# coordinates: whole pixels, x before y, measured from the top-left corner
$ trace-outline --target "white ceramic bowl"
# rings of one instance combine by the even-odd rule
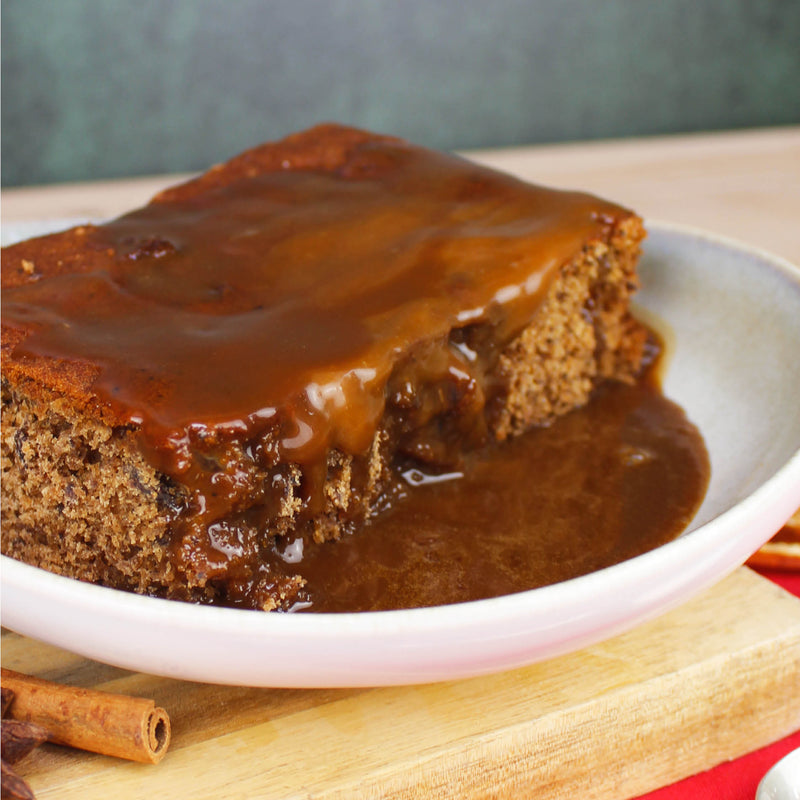
[[[800,747],[788,754],[775,764],[758,784],[755,800],[800,800]]]
[[[275,614],[198,606],[137,596],[63,578],[2,557],[2,622],[11,629],[95,659],[123,667],[177,678],[258,686],[315,687],[404,684],[450,679],[513,668],[580,648],[630,628],[681,603],[728,574],[770,537],[800,504],[800,270],[775,257],[705,233],[662,224],[651,224],[641,269],[643,285],[638,302],[672,328],[674,351],[665,380],[665,393],[683,406],[705,436],[713,467],[707,496],[689,530],[673,542],[610,568],[552,586],[498,598],[435,608],[353,614]]]

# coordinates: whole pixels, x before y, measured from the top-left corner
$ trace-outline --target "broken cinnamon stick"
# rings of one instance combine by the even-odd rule
[[[35,723],[48,731],[48,741],[103,754],[146,763],[158,763],[166,752],[170,739],[170,723],[166,712],[150,700],[67,686],[24,675],[2,668],[2,685],[14,692],[14,699],[10,709],[10,718]]]

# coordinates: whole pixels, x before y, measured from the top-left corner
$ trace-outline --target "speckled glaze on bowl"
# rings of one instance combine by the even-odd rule
[[[690,528],[674,542],[612,567],[556,585],[504,597],[435,608],[353,614],[275,614],[198,606],[133,595],[56,576],[2,557],[2,623],[9,628],[92,658],[131,669],[184,679],[255,686],[326,687],[407,684],[459,678],[513,668],[571,651],[619,633],[682,603],[731,572],[774,533],[800,504],[800,270],[779,258],[706,233],[652,222],[641,267],[643,286],[637,302],[670,327],[673,351],[664,382],[665,393],[682,405],[704,434],[711,458],[712,472],[708,493]]]

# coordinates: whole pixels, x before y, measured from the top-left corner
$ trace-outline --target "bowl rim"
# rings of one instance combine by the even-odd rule
[[[586,605],[587,598],[608,594],[611,587],[622,594],[642,585],[642,576],[672,576],[640,597],[634,621],[622,620],[599,638],[604,638],[676,606],[725,577],[778,530],[800,504],[800,447],[772,474],[744,498],[696,528],[687,530],[674,540],[626,561],[563,582],[508,595],[447,605],[384,611],[287,614],[199,605],[141,595],[81,582],[0,555],[4,625],[15,592],[33,590],[39,598],[71,607],[112,610],[116,621],[139,623],[148,618],[160,627],[177,626],[185,635],[202,631],[204,636],[278,638],[283,642],[300,642],[310,637],[322,643],[345,638],[354,642],[385,642],[396,636],[415,634],[432,643],[444,629],[456,639],[502,619],[505,629],[493,634],[502,638],[530,627],[542,630],[541,620],[557,610],[560,616],[566,608],[581,624],[561,641],[555,635],[553,645],[543,658],[573,649],[570,643],[581,638],[580,630],[591,629],[599,612]],[[800,301],[800,269],[784,258],[724,236],[680,224],[646,220],[647,230],[702,241],[750,256],[789,280]],[[25,633],[18,609],[13,611],[8,626]],[[733,529],[750,534],[725,537],[725,532]],[[321,682],[296,684],[326,686],[346,684]],[[296,685],[272,682],[267,685]]]

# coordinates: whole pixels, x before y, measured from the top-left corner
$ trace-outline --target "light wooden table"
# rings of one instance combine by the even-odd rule
[[[13,634],[3,634],[3,665],[51,679],[154,698],[173,716],[173,745],[163,762],[154,768],[44,745],[19,767],[40,798],[236,797],[393,798],[473,797],[624,798],[661,786],[781,737],[800,726],[800,710],[786,700],[800,695],[800,602],[744,568],[686,606],[621,637],[565,657],[502,675],[425,687],[327,691],[258,690],[205,686],[125,672]],[[523,148],[469,154],[478,160],[541,183],[589,190],[636,209],[647,218],[685,223],[742,240],[800,263],[800,127],[783,129]],[[6,190],[2,194],[3,222],[55,218],[104,218],[140,205],[177,175],[78,185]]]

